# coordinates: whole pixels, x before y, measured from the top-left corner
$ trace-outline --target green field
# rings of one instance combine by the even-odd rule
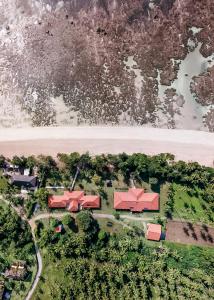
[[[174,211],[173,216],[174,218],[190,220],[194,222],[199,222],[209,224],[210,222],[207,216],[206,212],[206,208],[207,204],[206,203],[201,197],[199,193],[196,195],[191,196],[193,195],[188,194],[187,188],[184,186],[176,184],[172,184],[175,192],[174,199]],[[198,191],[196,188],[196,192]]]

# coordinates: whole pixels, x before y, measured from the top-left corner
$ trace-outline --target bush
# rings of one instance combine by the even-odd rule
[[[119,212],[115,211],[114,214],[115,219],[118,220],[120,219],[120,215]]]

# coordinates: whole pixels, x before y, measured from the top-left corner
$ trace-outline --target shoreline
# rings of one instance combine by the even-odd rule
[[[209,145],[214,147],[214,133],[203,131],[188,130],[178,129],[165,129],[144,127],[102,126],[79,126],[75,127],[38,127],[16,128],[0,128],[0,142],[13,141],[35,140],[50,139],[107,139],[116,140],[120,139],[125,140],[145,140],[170,142],[187,143],[191,143],[203,145]]]
[[[94,127],[44,127],[36,128],[4,129],[0,131],[0,154],[9,157],[16,155],[25,155],[25,156],[42,154],[56,157],[57,153],[61,153],[78,152],[83,153],[88,151],[92,154],[110,153],[115,154],[125,152],[128,154],[139,152],[149,155],[153,155],[161,153],[170,153],[174,154],[176,160],[192,161],[196,161],[201,164],[212,167],[214,166],[214,134],[209,132],[194,131],[188,130],[177,130],[139,127]]]

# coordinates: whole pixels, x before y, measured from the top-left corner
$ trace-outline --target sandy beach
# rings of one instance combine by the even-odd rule
[[[35,155],[42,154],[56,156],[58,152],[65,153],[76,151],[82,153],[88,151],[92,154],[109,153],[114,154],[124,152],[128,153],[141,152],[152,155],[166,152],[174,154],[177,160],[191,161],[195,161],[207,166],[213,166],[214,156],[214,134],[208,132],[185,130],[175,130],[137,127],[87,127],[41,127],[37,128],[1,129],[0,134],[0,153],[8,157],[15,155]]]

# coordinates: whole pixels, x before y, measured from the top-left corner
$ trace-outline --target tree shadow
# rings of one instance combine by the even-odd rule
[[[187,209],[189,208],[189,205],[186,201],[184,204],[184,208]]]
[[[209,229],[207,225],[203,224],[202,227],[206,232],[209,232]]]
[[[198,240],[198,238],[195,232],[192,232],[192,236],[194,240]]]
[[[32,280],[33,275],[32,271],[28,271],[27,276],[25,278],[26,283],[27,282],[31,282]]]
[[[183,230],[186,235],[189,236],[189,233],[188,228],[184,227],[183,226]]]
[[[207,239],[206,235],[203,231],[199,232],[201,233],[201,238],[205,241],[207,241]]]
[[[187,225],[188,226],[190,230],[194,232],[195,230],[192,223],[188,222]]]
[[[159,183],[155,184],[151,184],[151,188],[153,192],[154,191],[156,193],[160,194],[161,186],[161,184]]]
[[[195,205],[194,207],[191,203],[191,209],[195,214],[196,212],[196,210]]]
[[[213,237],[209,234],[207,236],[208,241],[212,243],[214,242],[214,241]]]
[[[172,220],[172,212],[167,211],[166,210],[165,215],[167,218],[167,219]]]

